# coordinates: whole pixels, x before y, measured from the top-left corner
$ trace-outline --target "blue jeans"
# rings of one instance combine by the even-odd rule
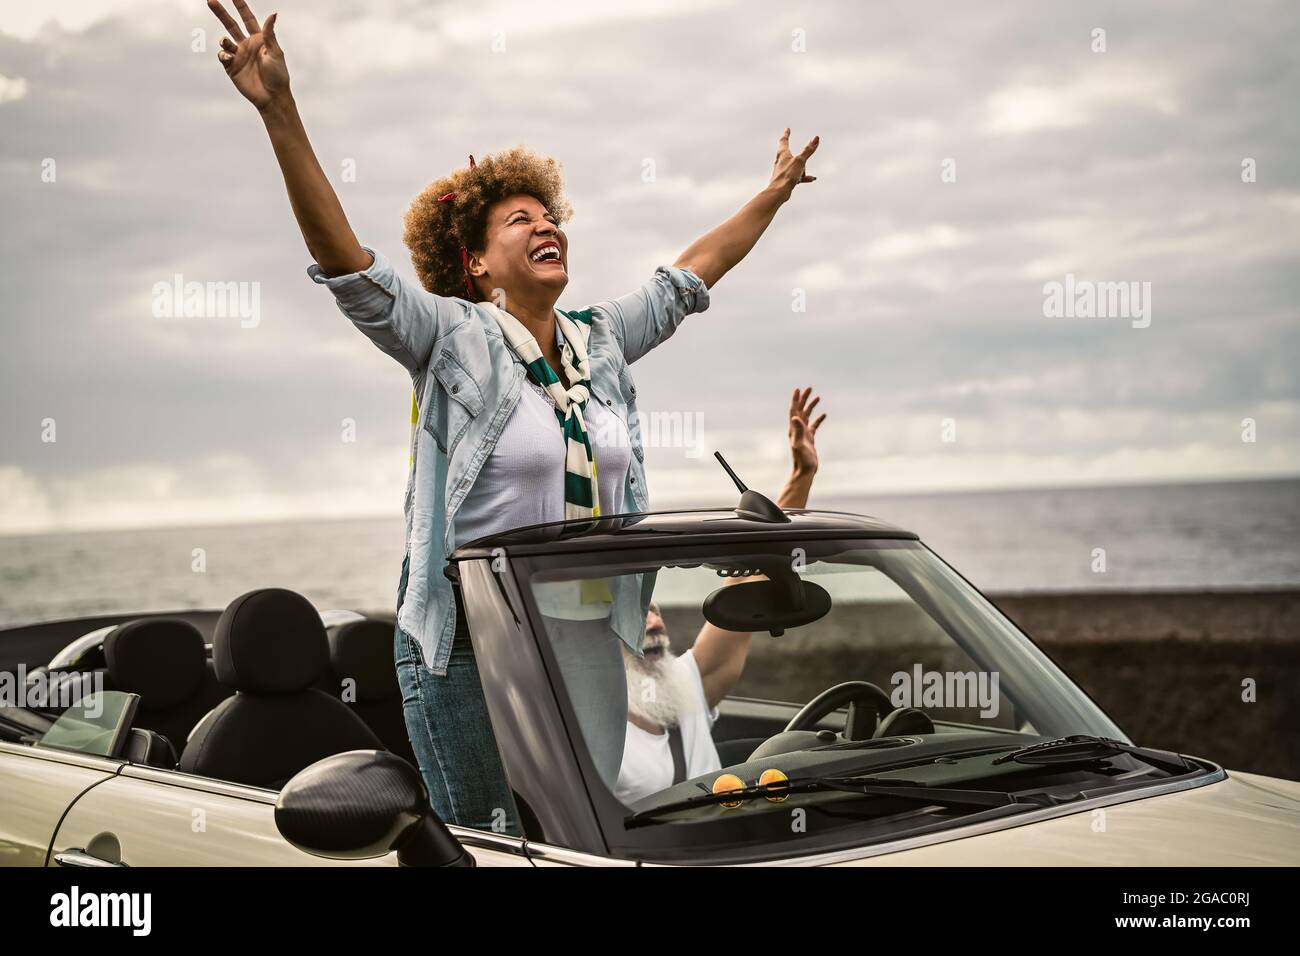
[[[463,611],[456,600],[457,625],[446,676],[436,676],[424,664],[419,646],[396,626],[394,653],[407,731],[433,808],[444,822],[477,829],[522,836],[517,809],[500,760]],[[404,562],[398,603],[406,590],[407,566]]]

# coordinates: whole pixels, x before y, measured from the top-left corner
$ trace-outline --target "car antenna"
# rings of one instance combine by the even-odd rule
[[[734,510],[739,516],[753,520],[774,523],[787,523],[791,520],[780,507],[759,492],[747,488],[719,452],[715,451],[715,457],[741,492],[740,500]]]

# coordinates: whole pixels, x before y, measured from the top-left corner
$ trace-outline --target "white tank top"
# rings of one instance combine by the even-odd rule
[[[518,400],[494,448],[484,464],[454,520],[456,548],[479,537],[527,525],[565,519],[564,484],[565,442],[552,400],[531,379],[525,378]],[[608,516],[622,511],[624,485],[631,460],[630,436],[623,421],[594,397],[585,406],[584,419],[595,457],[600,513]]]

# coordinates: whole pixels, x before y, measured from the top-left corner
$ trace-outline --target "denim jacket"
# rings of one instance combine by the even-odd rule
[[[375,260],[365,271],[329,278],[313,263],[308,276],[331,289],[342,312],[382,350],[397,359],[411,375],[415,392],[410,468],[405,496],[407,586],[399,596],[398,626],[420,646],[425,664],[437,675],[446,674],[456,622],[451,585],[442,572],[453,545],[453,521],[514,409],[527,371],[504,340],[495,319],[486,309],[465,299],[439,296],[398,275],[386,257],[367,248]],[[591,306],[592,330],[588,344],[593,400],[602,401],[627,424],[633,449],[624,486],[625,512],[648,510],[643,451],[636,409],[636,390],[628,366],[671,336],[685,316],[708,308],[709,292],[701,279],[689,270],[660,266],[644,285],[628,295]],[[630,603],[616,593],[611,623],[621,639],[639,652],[648,594]]]

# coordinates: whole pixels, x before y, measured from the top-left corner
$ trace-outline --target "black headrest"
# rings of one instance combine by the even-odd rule
[[[352,699],[358,702],[376,701],[401,696],[395,668],[394,649],[395,625],[374,620],[347,622],[329,633],[330,661],[336,684],[331,690],[337,695],[342,694],[349,686],[355,688],[355,695]],[[343,684],[349,680],[354,681],[352,685]]]
[[[220,616],[213,638],[213,658],[217,679],[226,686],[251,694],[287,694],[306,689],[324,675],[328,667],[329,651],[324,625],[316,609],[303,596],[285,589],[269,588],[251,591],[235,599]]]
[[[203,637],[194,626],[182,620],[169,618],[151,618],[132,621],[118,626],[105,638],[104,649],[109,675],[115,688],[141,695],[140,705],[147,709],[170,708],[188,699],[197,692],[205,677],[206,655]]]

